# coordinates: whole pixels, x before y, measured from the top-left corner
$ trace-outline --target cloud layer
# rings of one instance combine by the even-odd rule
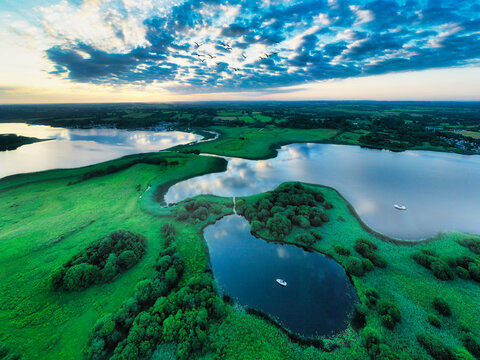
[[[108,84],[112,85],[157,83],[168,89],[181,92],[231,91],[269,89],[329,79],[345,78],[401,71],[478,64],[480,59],[480,3],[476,1],[443,1],[385,0],[348,2],[340,0],[282,1],[224,0],[189,0],[173,5],[169,1],[97,0],[86,0],[56,5],[42,10],[44,28],[57,43],[45,52],[55,69],[52,73],[75,82]]]

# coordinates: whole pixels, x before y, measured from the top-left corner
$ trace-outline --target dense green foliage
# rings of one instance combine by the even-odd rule
[[[137,284],[135,294],[124,302],[121,307],[115,313],[107,315],[98,321],[94,328],[89,358],[97,360],[104,359],[150,359],[159,345],[166,344],[176,344],[175,355],[177,359],[189,359],[194,354],[204,353],[209,349],[208,332],[210,323],[219,321],[225,314],[224,304],[217,294],[211,274],[207,273],[194,277],[189,278],[183,285],[178,285],[185,270],[185,264],[174,247],[169,247],[160,254],[155,266],[155,271],[152,277]],[[170,224],[162,228],[163,233],[168,232],[167,236],[172,235]]]
[[[268,193],[263,197],[252,204],[248,203],[243,199],[239,199],[236,203],[236,207],[238,214],[243,215],[252,225],[252,232],[260,234],[268,239],[277,240],[282,239],[289,235],[294,226],[307,230],[313,227],[321,227],[324,223],[329,221],[329,217],[325,211],[326,207],[331,208],[331,204],[328,204],[320,192],[316,192],[306,188],[300,183],[288,183]],[[311,246],[317,241],[321,239],[321,234],[316,231],[310,231],[301,233],[296,235],[296,239],[299,245]]]
[[[62,266],[56,269],[51,278],[52,288],[56,290],[74,291],[84,289],[94,284],[103,283],[110,281],[119,274],[129,269],[139,262],[145,253],[146,242],[144,237],[128,231],[121,230],[113,232],[109,235],[94,242]]]
[[[431,270],[435,277],[441,280],[451,280],[454,278],[454,274],[449,265],[443,260],[436,257],[432,251],[428,251],[423,249],[423,250],[417,252],[412,255],[413,259],[419,264],[428,269]]]
[[[433,302],[432,304],[436,311],[438,311],[440,314],[448,317],[451,316],[451,309],[449,305],[443,298],[439,297],[434,297]]]
[[[438,258],[433,251],[423,249],[417,252],[412,256],[415,261],[426,268],[431,270],[436,277],[442,280],[450,280],[454,279],[454,273],[464,280],[473,280],[480,283],[480,257],[474,254],[478,246],[476,239],[464,239],[457,242],[461,245],[467,247],[474,253],[473,255],[467,254],[459,255],[455,257],[451,256],[443,258]]]
[[[217,215],[221,213],[222,209],[218,204],[212,204],[200,198],[183,201],[184,202],[176,208],[175,212],[175,216],[178,221],[187,221],[195,223],[202,222],[208,219],[210,212]]]
[[[374,243],[367,239],[358,239],[355,244],[354,248],[360,255],[366,259],[370,260],[372,264],[380,268],[385,268],[387,265],[386,260],[382,256],[375,252],[376,249],[377,251],[377,247]]]

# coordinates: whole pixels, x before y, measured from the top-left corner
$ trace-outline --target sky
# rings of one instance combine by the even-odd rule
[[[282,0],[203,0],[0,0],[0,103],[124,102],[131,101],[165,102],[211,100],[480,100],[480,0],[376,0],[372,1],[314,0],[294,1]]]

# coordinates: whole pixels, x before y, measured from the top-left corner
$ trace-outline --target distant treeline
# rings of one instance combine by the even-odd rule
[[[51,278],[51,283],[54,290],[75,291],[81,290],[89,287],[94,284],[105,283],[110,281],[119,274],[131,268],[140,261],[145,253],[146,245],[145,237],[128,231],[120,230],[112,233],[104,238],[94,242],[66,263],[55,270]]]
[[[0,134],[0,151],[5,151],[14,150],[23,145],[34,143],[42,140],[40,140],[36,138],[20,136],[13,134]]]
[[[175,166],[180,163],[176,160],[168,162],[165,158],[149,158],[143,157],[128,162],[117,165],[110,165],[106,167],[93,170],[89,171],[85,173],[77,180],[73,182],[69,182],[68,185],[73,185],[90,179],[96,177],[103,176],[124,170],[132,166],[140,163],[157,165],[164,166]]]

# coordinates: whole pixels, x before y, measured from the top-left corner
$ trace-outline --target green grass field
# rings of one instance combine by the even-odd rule
[[[179,146],[175,148],[180,150],[184,149],[193,150],[198,150],[203,153],[206,153],[250,159],[263,159],[275,157],[278,149],[283,145],[298,142],[329,142],[338,132],[338,130],[326,129],[311,129],[307,130],[297,129],[286,129],[271,127],[260,128],[238,127],[211,127],[212,130],[220,133],[219,139],[213,141],[184,146]]]
[[[219,158],[169,152],[144,155],[136,155],[80,169],[58,170],[11,177],[0,180],[0,341],[25,359],[82,359],[89,345],[93,327],[97,320],[119,308],[124,301],[134,293],[137,282],[151,276],[157,254],[166,246],[160,227],[169,221],[176,229],[175,246],[187,265],[183,281],[209,270],[208,249],[201,232],[205,226],[232,212],[232,199],[209,196],[198,197],[222,210],[218,213],[209,215],[205,221],[186,222],[177,220],[173,214],[181,204],[163,209],[158,201],[166,188],[166,184],[210,172],[224,170],[225,162]],[[378,246],[377,252],[387,260],[387,268],[376,268],[362,277],[351,276],[363,302],[367,289],[375,288],[382,298],[395,302],[402,315],[402,320],[392,331],[383,327],[378,312],[369,308],[366,314],[367,325],[378,330],[384,341],[396,351],[411,355],[408,359],[422,359],[429,358],[414,336],[420,333],[434,334],[452,348],[463,347],[460,327],[466,327],[478,335],[480,292],[478,283],[455,276],[454,280],[442,281],[433,276],[431,272],[417,264],[410,256],[419,249],[430,249],[443,258],[468,254],[469,250],[455,242],[466,237],[478,239],[480,237],[456,233],[449,233],[437,239],[413,246],[397,244],[392,240],[374,233],[359,221],[350,205],[332,188],[311,186],[335,206],[329,211],[330,221],[318,229],[324,238],[313,245],[312,250],[328,254],[345,267],[345,257],[332,250],[341,243],[360,259],[353,247],[357,238],[367,238]],[[210,327],[208,335],[210,346],[201,359],[369,359],[358,332],[351,327],[327,341],[335,350],[328,352],[291,342],[286,335],[272,325],[233,306],[228,306],[226,318]],[[93,286],[83,291],[70,293],[54,292],[49,287],[49,277],[53,270],[93,242],[117,229],[124,229],[146,236],[147,251],[141,262],[109,283]],[[224,143],[224,152],[268,157],[278,144],[305,135],[301,132],[264,129],[270,142],[253,143],[259,139],[258,129],[240,128],[229,130],[246,138],[246,148],[233,141]],[[128,162],[141,156],[164,158],[177,164],[165,166],[140,163],[110,174],[96,177],[71,185],[86,172]],[[434,296],[441,296],[451,305],[451,318],[441,317],[441,328],[434,327],[427,320],[428,314],[434,312],[431,304]],[[310,141],[320,141],[335,135],[335,131],[312,131]],[[295,243],[294,235],[304,230],[295,227],[291,235],[284,242]],[[257,194],[246,199],[251,203],[265,195]],[[220,151],[213,143],[202,143]]]

